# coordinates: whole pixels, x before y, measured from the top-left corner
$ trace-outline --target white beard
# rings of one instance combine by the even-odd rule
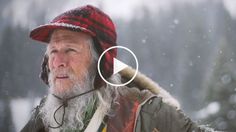
[[[83,120],[85,112],[89,103],[93,103],[97,98],[97,104],[93,106],[96,107],[100,105],[101,105],[107,115],[114,115],[112,112],[111,108],[111,104],[113,101],[115,102],[118,95],[117,90],[118,87],[114,87],[110,85],[106,85],[106,86],[101,88],[95,92],[88,93],[79,97],[77,97],[69,101],[68,100],[68,105],[65,110],[64,122],[62,126],[58,128],[54,129],[53,128],[49,128],[49,132],[58,132],[68,130],[78,130],[83,128],[84,126]],[[82,86],[72,75],[72,78],[75,82],[73,87],[63,93],[57,93],[51,81],[50,76],[49,77],[50,88],[49,89],[49,93],[46,100],[44,105],[43,106],[40,111],[40,116],[41,114],[43,122],[45,126],[45,127],[52,126],[52,127],[56,127],[59,125],[55,122],[54,115],[54,114],[56,110],[62,104],[61,100],[58,99],[51,94],[55,94],[58,96],[62,98],[66,98],[83,93],[92,89],[94,89],[93,84],[95,75],[95,71],[89,70],[92,71],[83,75],[86,75]],[[62,123],[63,112],[63,108],[60,108],[56,113],[55,117],[58,122]],[[115,76],[110,79],[114,82],[119,84],[120,78],[119,76]]]
[[[42,108],[40,112],[42,116],[43,122],[46,127],[49,126],[55,127],[59,126],[56,122],[54,118],[54,114],[56,110],[61,104],[62,106],[62,101],[52,95],[52,94],[56,94],[58,96],[62,98],[66,98],[83,93],[92,89],[91,83],[93,79],[92,80],[87,73],[87,75],[84,80],[86,80],[83,85],[79,84],[77,80],[75,83],[75,86],[68,91],[65,91],[65,92],[58,95],[58,94],[53,86],[54,85],[50,85],[49,93],[44,106]],[[55,132],[65,130],[75,130],[82,129],[84,126],[83,120],[87,106],[89,103],[93,103],[95,101],[95,97],[93,92],[86,94],[79,97],[77,97],[68,101],[68,105],[65,109],[65,113],[63,125],[60,127],[55,129],[51,128],[49,128],[49,132]],[[63,114],[63,112],[64,114],[63,107],[57,111],[55,116],[56,120],[60,123],[62,123]]]
[[[84,116],[84,112],[86,109],[87,104],[94,100],[92,94],[88,94],[72,100],[68,102],[68,107],[66,107],[65,112],[64,122],[63,126],[57,129],[50,129],[51,132],[57,131],[69,129],[72,130],[78,129],[82,129],[84,124],[83,123],[82,121]],[[53,116],[55,111],[61,104],[58,99],[57,99],[51,95],[49,95],[45,104],[41,111],[43,114],[43,121],[45,125],[49,126],[49,125],[54,127],[59,125],[55,122],[55,121]],[[56,116],[55,116],[58,122],[61,123],[62,121],[63,112],[63,108],[61,108],[61,109],[57,111]]]

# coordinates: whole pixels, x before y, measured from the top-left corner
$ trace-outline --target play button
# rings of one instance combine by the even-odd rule
[[[113,74],[115,74],[119,72],[128,67],[129,66],[115,58],[113,58],[113,64],[114,62],[113,67]]]
[[[113,86],[124,86],[128,84],[134,79],[138,72],[138,62],[137,58],[133,52],[129,49],[123,46],[114,46],[105,50],[100,56],[98,60],[97,69],[98,67],[98,72],[100,76],[103,80],[104,81],[108,84],[112,85]],[[104,78],[104,77],[101,72],[100,67],[101,60],[103,56],[104,56],[106,52],[108,52],[113,49],[117,49],[118,53],[118,57],[121,57],[119,58],[112,58],[113,60],[113,72],[112,76],[114,76],[120,72],[126,72],[125,68],[126,69],[133,67],[131,68],[135,69],[135,71],[134,75],[131,77],[129,78],[131,79],[123,83],[119,84],[112,82],[111,82]]]

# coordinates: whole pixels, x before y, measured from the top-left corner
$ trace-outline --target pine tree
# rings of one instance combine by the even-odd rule
[[[230,45],[227,43],[226,39],[223,39],[220,44],[220,47],[217,53],[218,57],[217,55],[215,62],[213,66],[212,72],[210,76],[209,81],[206,86],[207,90],[206,103],[208,104],[206,108],[204,110],[204,114],[205,112],[206,116],[204,120],[205,122],[210,124],[210,125],[218,130],[223,130],[229,132],[235,132],[236,130],[235,121],[236,123],[236,69],[235,71],[236,64],[235,59],[236,59],[234,50],[236,46]]]

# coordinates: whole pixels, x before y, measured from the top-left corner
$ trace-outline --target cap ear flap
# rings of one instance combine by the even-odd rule
[[[48,75],[50,71],[49,72],[48,61],[48,57],[49,56],[45,55],[42,62],[41,66],[41,70],[40,77],[43,81],[45,84],[49,85],[48,79]]]

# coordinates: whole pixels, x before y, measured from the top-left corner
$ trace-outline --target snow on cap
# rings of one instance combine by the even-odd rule
[[[110,17],[103,12],[97,8],[90,5],[86,5],[86,6],[79,7],[65,12],[58,16],[53,19],[50,23],[43,25],[40,26],[34,29],[30,32],[30,37],[35,40],[47,43],[49,43],[51,36],[51,35],[55,29],[67,29],[73,31],[83,32],[88,34],[92,36],[94,40],[95,47],[99,55],[104,51],[110,47],[116,45],[117,34],[116,33],[115,26]],[[106,53],[101,61],[101,66],[100,64],[102,75],[103,73],[104,77],[108,78],[112,75],[113,69],[113,59],[117,54],[117,50],[110,50],[110,51]],[[46,84],[48,84],[47,80],[48,78],[48,73],[41,73],[41,77]],[[45,65],[46,64],[42,65],[42,69],[43,69]],[[42,75],[44,75],[44,78],[42,78]]]

